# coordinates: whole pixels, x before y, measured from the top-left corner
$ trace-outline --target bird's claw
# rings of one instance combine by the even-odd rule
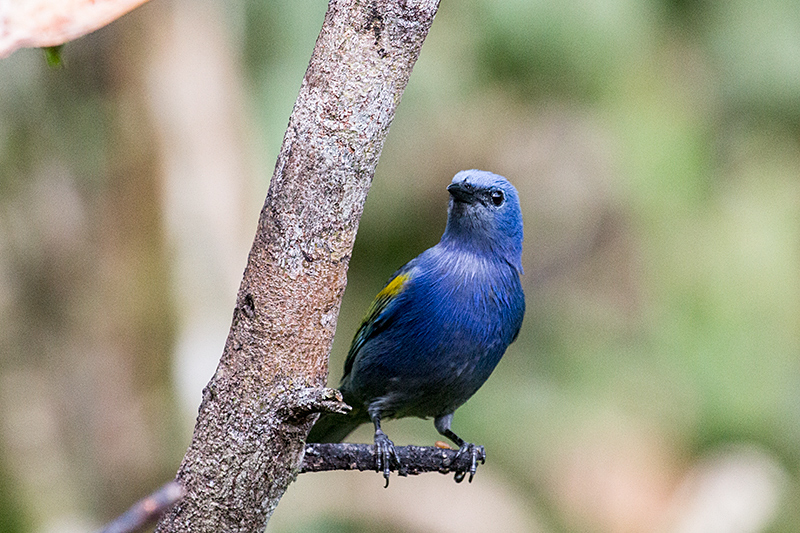
[[[376,470],[383,473],[385,480],[385,488],[388,487],[392,460],[399,468],[400,461],[392,441],[382,432],[378,431],[375,435]]]
[[[459,470],[455,472],[454,479],[457,483],[461,483],[469,472],[469,477],[468,482],[471,483],[475,474],[477,469],[478,461],[483,465],[485,462],[485,451],[483,447],[470,443],[464,443],[459,449],[456,455],[456,461],[465,454],[470,454],[471,458],[471,463],[468,470]]]

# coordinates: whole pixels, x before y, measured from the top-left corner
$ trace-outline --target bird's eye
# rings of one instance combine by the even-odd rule
[[[492,191],[491,196],[492,203],[497,207],[501,206],[504,202],[505,198],[503,192],[499,190],[494,190],[496,191]]]

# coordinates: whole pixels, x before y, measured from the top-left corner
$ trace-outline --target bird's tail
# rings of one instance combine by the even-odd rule
[[[311,443],[336,443],[341,441],[360,425],[366,421],[364,417],[357,413],[351,412],[345,415],[334,413],[328,413],[322,414],[310,431],[306,442]]]

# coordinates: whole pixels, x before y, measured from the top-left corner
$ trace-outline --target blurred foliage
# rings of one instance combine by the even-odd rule
[[[0,464],[0,530],[4,533],[22,533],[30,530],[30,525],[27,521],[24,510],[24,506],[15,490],[17,484],[13,480],[6,470]]]
[[[114,516],[173,472],[181,447],[170,379],[171,355],[175,327],[158,197],[159,173],[141,97],[142,76],[139,61],[115,62],[121,50],[136,51],[143,41],[130,30],[113,27],[63,48],[67,68],[50,69],[38,50],[24,51],[0,63],[0,321],[0,436],[4,462],[17,490],[14,496],[33,530],[88,527],[88,523]]]
[[[480,507],[453,491],[490,491],[496,482],[520,497],[522,509],[547,531],[673,531],[702,501],[704,475],[726,479],[713,460],[719,456],[744,463],[729,486],[746,500],[753,531],[792,532],[800,528],[796,503],[800,489],[800,12],[795,1],[587,0],[572,2],[466,0],[443,2],[392,127],[361,222],[331,361],[331,383],[336,384],[351,337],[373,295],[397,267],[437,241],[444,227],[447,196],[444,188],[456,170],[481,167],[507,175],[520,189],[526,223],[525,277],[528,311],[522,333],[487,384],[455,415],[455,431],[487,447],[489,459],[471,487],[442,485],[440,512],[467,515]],[[0,208],[7,212],[52,161],[68,166],[84,203],[98,206],[121,185],[112,180],[119,156],[120,132],[136,121],[108,96],[121,87],[114,61],[81,61],[78,42],[65,47],[66,68],[56,72],[20,52],[0,64]],[[249,1],[235,8],[219,7],[230,36],[232,61],[241,63],[241,80],[248,92],[247,111],[255,123],[255,145],[272,165],[327,5],[325,1]],[[85,286],[49,277],[35,245],[20,257],[8,238],[38,239],[37,234],[11,232],[0,217],[0,250],[19,275],[0,272],[0,302],[12,301],[25,323],[0,328],[0,346],[16,345],[12,338],[38,328],[57,328]],[[274,531],[374,531],[376,514],[401,531],[427,530],[420,522],[404,521],[392,491],[422,480],[395,480],[383,496],[371,494],[381,483],[364,473],[345,494],[355,494],[344,510],[288,502],[307,494],[291,488],[269,527]],[[430,421],[390,421],[384,429],[396,442],[425,444],[439,439]],[[158,213],[151,214],[150,237],[158,240]],[[351,439],[371,440],[370,428],[361,428]],[[172,329],[165,329],[157,345],[169,347]],[[0,372],[8,372],[10,356],[0,355]],[[163,276],[156,276],[156,293],[164,295]],[[326,484],[325,474],[303,484]],[[13,300],[2,291],[32,296]],[[101,31],[95,46],[108,46]],[[139,328],[153,327],[142,317]]]

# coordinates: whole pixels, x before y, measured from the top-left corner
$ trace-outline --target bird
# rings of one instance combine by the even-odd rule
[[[382,472],[388,486],[391,461],[400,466],[393,443],[381,429],[381,420],[406,417],[433,418],[436,431],[459,447],[458,454],[471,453],[470,483],[477,467],[478,448],[460,437],[451,428],[454,414],[487,380],[510,344],[517,339],[525,311],[525,300],[521,282],[522,264],[523,225],[518,192],[506,178],[491,172],[473,169],[458,172],[447,187],[449,203],[446,227],[440,241],[398,269],[376,296],[354,336],[345,363],[339,389],[345,402],[353,408],[346,415],[334,413],[322,414],[312,428],[306,442],[339,442],[361,424],[371,422],[375,428],[374,438],[377,470]],[[456,472],[456,482],[462,481],[467,472]]]

